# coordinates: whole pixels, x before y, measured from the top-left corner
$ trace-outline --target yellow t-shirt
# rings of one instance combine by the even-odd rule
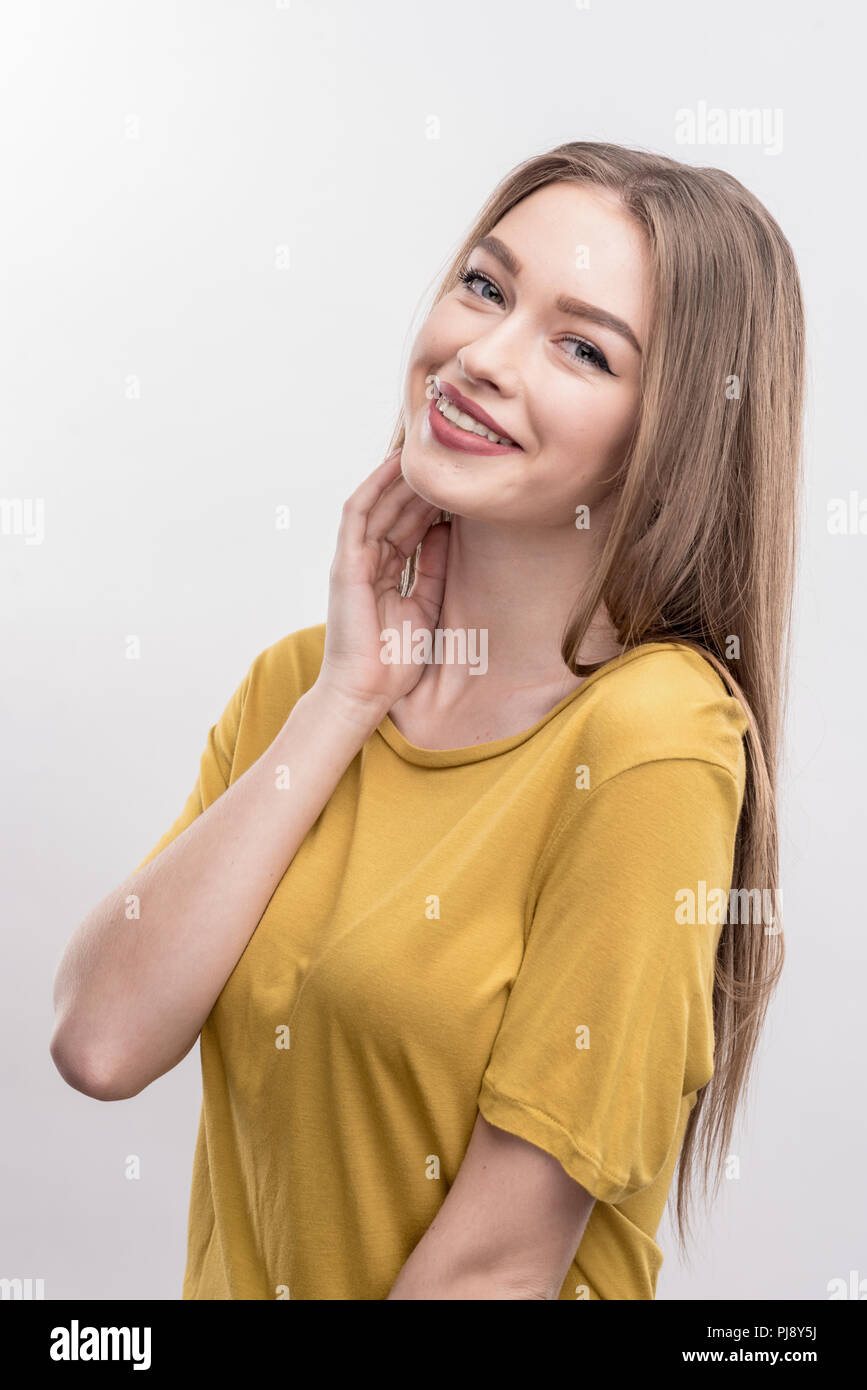
[[[553,1155],[598,1200],[558,1298],[653,1299],[663,1255],[655,1240],[690,1109],[713,1070],[712,992],[721,889],[728,899],[745,776],[744,713],[711,665],[687,647],[650,642],[610,661],[522,734],[439,752],[415,747],[386,716],[355,757],[290,864],[200,1034],[203,1098],[193,1172],[183,1299],[383,1300],[449,1191],[468,1145],[476,1113]],[[259,758],[321,669],[325,624],[292,633],[259,654],[207,738],[198,780],[180,816],[141,864],[151,860]]]

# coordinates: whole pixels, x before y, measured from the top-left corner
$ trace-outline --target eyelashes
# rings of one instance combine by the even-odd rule
[[[495,289],[497,293],[501,293],[493,281],[487,275],[471,266],[467,266],[459,272],[459,280],[467,286],[476,279],[480,279]]]
[[[570,356],[573,361],[592,366],[613,376],[604,354],[593,344],[584,338],[577,335],[565,335],[560,341],[573,342],[586,351],[587,356]],[[474,281],[481,280],[503,298],[502,293],[494,281],[485,273],[471,266],[467,266],[459,272],[459,281],[469,289]],[[487,298],[483,294],[478,298]]]
[[[560,341],[567,341],[574,342],[589,350],[590,356],[586,358],[575,357],[575,361],[586,361],[598,367],[609,374],[614,375],[611,371],[604,356],[599,349],[585,339],[574,335],[567,335]]]

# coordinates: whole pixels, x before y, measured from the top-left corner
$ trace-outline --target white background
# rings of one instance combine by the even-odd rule
[[[47,1298],[179,1298],[200,1087],[198,1051],[132,1101],[102,1104],[67,1088],[49,1058],[54,970],[74,926],[131,870],[177,815],[195,779],[205,736],[256,654],[286,633],[322,620],[341,502],[383,457],[399,402],[405,354],[441,270],[494,184],[519,161],[567,139],[611,140],[729,169],[763,200],[793,244],[807,297],[810,367],[803,538],[791,704],[781,794],[786,973],[769,1017],[745,1122],[731,1147],[742,1167],[698,1232],[691,1268],[682,1266],[665,1217],[660,1299],[826,1299],[829,1279],[867,1276],[864,1104],[864,587],[867,535],[828,535],[827,502],[864,485],[864,36],[860,12],[844,4],[644,2],[431,3],[224,0],[19,3],[3,7],[0,53],[3,497],[45,499],[44,543],[0,534],[3,643],[2,1081],[5,1138],[0,1151],[0,1276],[45,1278]],[[781,110],[783,147],[677,145],[674,113],[697,105]],[[124,1178],[128,1154],[142,1157],[141,1181]],[[274,528],[277,505],[290,506],[290,529]],[[141,659],[125,659],[128,635],[141,638]]]

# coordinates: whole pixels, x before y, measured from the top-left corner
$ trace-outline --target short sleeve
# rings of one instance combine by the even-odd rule
[[[696,758],[666,758],[629,767],[591,791],[574,790],[574,796],[586,798],[565,810],[530,884],[526,946],[481,1083],[478,1105],[485,1119],[551,1153],[571,1176],[600,1201],[616,1204],[652,1183],[666,1163],[680,1123],[683,1098],[708,1083],[713,1071],[713,992],[715,956],[721,930],[719,888],[728,900],[743,787],[725,767]]]
[[[154,858],[175,839],[228,788],[238,733],[250,676],[249,671],[229,700],[219,720],[210,728],[200,760],[199,773],[182,810],[176,819],[132,872],[137,872]]]

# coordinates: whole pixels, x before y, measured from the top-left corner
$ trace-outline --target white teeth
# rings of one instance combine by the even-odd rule
[[[460,410],[442,395],[436,400],[436,408],[447,418],[464,430],[477,434],[499,444],[510,445],[514,441],[498,435],[466,413]]]
[[[436,408],[445,416],[461,428],[503,445],[514,447],[514,441],[498,435],[457,407],[440,393],[435,375],[431,374],[425,378],[425,394],[428,399],[436,401]]]

